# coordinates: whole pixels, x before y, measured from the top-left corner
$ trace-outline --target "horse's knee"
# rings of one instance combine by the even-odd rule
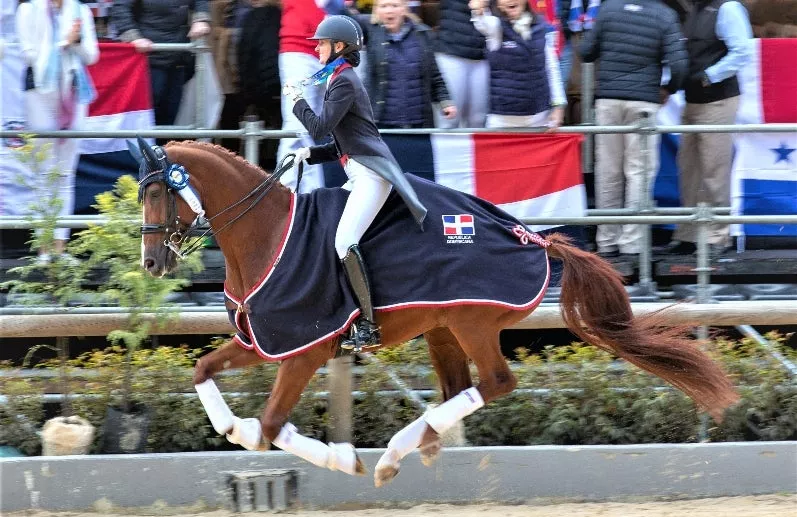
[[[517,379],[508,369],[505,371],[500,371],[485,379],[481,380],[479,387],[485,403],[493,399],[507,394],[513,391],[517,385]]]
[[[273,416],[264,415],[261,419],[261,425],[263,436],[271,442],[274,442],[281,431],[286,422],[286,418],[277,418]]]

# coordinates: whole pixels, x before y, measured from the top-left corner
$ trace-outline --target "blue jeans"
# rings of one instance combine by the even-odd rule
[[[150,68],[153,103],[153,107],[155,118],[155,122],[157,126],[168,125],[173,125],[177,116],[183,92],[183,88],[185,81],[185,68],[181,66],[177,66],[168,68],[152,67]]]

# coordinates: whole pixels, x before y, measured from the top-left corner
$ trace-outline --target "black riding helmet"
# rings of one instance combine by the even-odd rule
[[[352,18],[342,15],[335,15],[324,19],[318,26],[313,36],[307,39],[314,40],[331,40],[333,47],[333,53],[330,57],[330,62],[340,56],[344,56],[358,52],[363,47],[363,33],[358,23]],[[345,44],[344,49],[338,53],[334,53],[334,44],[339,41]]]

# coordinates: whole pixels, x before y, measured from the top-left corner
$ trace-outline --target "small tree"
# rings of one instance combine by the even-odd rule
[[[138,184],[132,176],[122,176],[118,180],[113,191],[98,194],[95,207],[105,219],[104,225],[92,226],[78,234],[68,248],[72,254],[88,257],[78,266],[84,276],[91,269],[106,269],[109,277],[98,289],[98,294],[115,301],[130,312],[124,328],[111,331],[106,338],[114,345],[123,344],[126,350],[125,368],[121,406],[124,412],[130,412],[132,400],[133,370],[132,360],[133,354],[149,337],[154,325],[146,313],[156,314],[156,326],[165,322],[168,317],[176,315],[166,302],[168,296],[189,283],[185,274],[202,269],[200,253],[192,254],[183,262],[177,277],[171,278],[154,278],[140,266],[141,241],[140,226],[140,209],[137,198]]]
[[[17,184],[35,193],[36,199],[28,204],[26,217],[33,231],[27,243],[31,252],[26,265],[10,269],[8,273],[18,277],[1,285],[12,293],[36,294],[64,308],[81,291],[82,272],[75,268],[75,261],[71,257],[53,253],[48,261],[39,260],[38,253],[43,250],[53,250],[56,228],[63,203],[58,186],[61,180],[61,172],[57,167],[47,168],[46,164],[52,151],[52,143],[36,144],[32,135],[23,135],[23,145],[14,150],[15,156],[27,169],[26,173],[19,174],[16,180]],[[68,365],[69,353],[69,337],[56,335],[56,346],[38,345],[31,348],[26,356],[24,364],[41,348],[53,349],[58,354],[60,387],[63,397],[62,412],[64,416],[72,416]],[[34,298],[29,303],[41,302]]]

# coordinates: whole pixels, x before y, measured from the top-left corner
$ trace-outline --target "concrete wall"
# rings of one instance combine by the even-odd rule
[[[635,498],[734,496],[797,491],[797,442],[752,442],[748,443],[559,447],[555,446],[462,448],[445,449],[439,462],[431,468],[422,467],[416,452],[404,459],[401,472],[392,484],[376,490],[371,474],[357,478],[315,467],[282,452],[255,453],[236,452],[13,458],[0,460],[0,512],[37,508],[53,510],[98,509],[106,513],[113,507],[224,506],[228,499],[224,489],[225,472],[267,469],[296,469],[298,473],[298,500],[302,506],[313,508],[350,504],[370,506],[411,502],[466,502],[487,501],[518,502],[541,498],[561,500],[599,500]],[[373,469],[382,451],[373,449],[358,451],[366,465]]]

